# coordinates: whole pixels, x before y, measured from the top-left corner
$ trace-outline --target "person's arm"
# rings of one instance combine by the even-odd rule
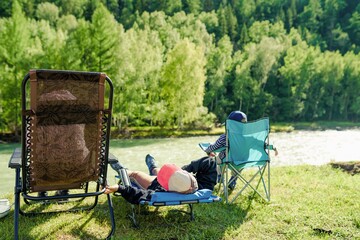
[[[129,202],[133,204],[139,204],[140,201],[145,200],[149,200],[151,199],[151,195],[153,192],[152,190],[148,190],[136,188],[132,186],[114,185],[110,186],[106,186],[105,194],[109,194],[115,192],[119,192],[124,199]]]
[[[189,164],[182,166],[182,169],[190,173],[192,173],[196,174],[199,170],[200,164],[199,165],[199,160],[194,160],[196,161],[191,161],[190,164]],[[207,158],[209,157],[204,157]]]
[[[195,178],[197,179],[199,189],[209,189],[213,190],[217,182],[217,177],[216,162],[211,158],[207,157],[203,157],[203,158],[193,161],[189,164],[182,167],[182,169],[195,174]]]
[[[203,174],[207,174],[215,170],[216,172],[216,163],[213,161],[208,157],[203,157],[203,158],[189,162],[191,163],[183,166],[182,165],[182,169],[187,171],[188,172],[196,174],[199,173]]]
[[[209,145],[204,151],[209,155],[213,155],[212,153],[217,150],[226,146],[226,135],[224,134],[222,134],[216,141],[215,143]]]

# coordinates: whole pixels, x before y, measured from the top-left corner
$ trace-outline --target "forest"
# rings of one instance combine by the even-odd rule
[[[104,72],[113,80],[114,92],[113,124],[120,128],[130,127],[159,126],[206,128],[223,121],[232,110],[241,110],[248,114],[249,121],[265,116],[276,122],[317,121],[358,121],[360,116],[360,0],[143,0],[14,0],[0,2],[0,131],[17,131],[20,126],[20,88],[22,79],[30,69],[54,69]]]

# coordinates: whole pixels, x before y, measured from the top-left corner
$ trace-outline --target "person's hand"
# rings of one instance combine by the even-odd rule
[[[119,186],[116,184],[117,185],[107,186],[106,185],[105,192],[103,193],[108,194],[109,194],[117,191]]]
[[[276,157],[278,155],[278,151],[277,148],[274,148],[275,154]]]
[[[213,157],[217,156],[216,155],[214,152],[210,152],[208,155],[208,156]]]

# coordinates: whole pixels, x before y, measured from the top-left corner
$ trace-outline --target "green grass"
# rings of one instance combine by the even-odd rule
[[[141,212],[137,214],[140,228],[133,228],[131,222],[127,216],[131,207],[120,197],[113,197],[113,203],[115,208],[116,228],[114,239],[360,239],[360,189],[359,185],[360,175],[351,175],[327,165],[317,167],[313,166],[272,167],[272,199],[269,204],[258,198],[250,199],[251,194],[246,192],[232,204],[228,205],[223,202],[210,204],[195,204],[195,221],[189,223],[187,215],[172,211],[175,207],[161,207],[157,213],[151,207],[149,212],[142,208]],[[28,217],[20,216],[20,235],[22,239],[103,239],[110,229],[110,224],[105,196],[101,196],[99,204],[93,211]],[[13,217],[11,212],[9,216],[0,220],[0,231],[3,235],[1,239],[12,239]],[[13,202],[12,194],[6,194],[2,196],[8,198]],[[31,209],[47,208],[43,206],[38,206]],[[62,204],[56,207],[64,207]]]
[[[8,192],[13,191],[14,187],[15,180],[14,175],[15,177],[15,171],[9,168],[8,167],[8,162],[13,151],[15,147],[20,147],[20,144],[0,144],[0,195]]]

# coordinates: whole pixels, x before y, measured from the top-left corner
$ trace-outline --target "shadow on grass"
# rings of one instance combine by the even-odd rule
[[[233,204],[227,204],[223,201],[214,203],[194,204],[195,221],[190,221],[190,216],[175,210],[188,210],[188,205],[183,205],[182,207],[174,206],[161,207],[156,211],[156,207],[134,206],[138,210],[137,215],[139,227],[135,228],[129,216],[131,212],[131,205],[122,198],[113,196],[112,198],[114,209],[116,227],[113,239],[221,239],[234,229],[238,229],[244,222],[249,221],[252,217],[247,215],[251,208],[252,202],[259,200],[245,197]],[[104,239],[110,231],[111,224],[107,202],[105,196],[101,196],[98,204],[93,210],[80,212],[69,212],[53,214],[38,214],[34,216],[24,216],[20,215],[19,230],[20,239]],[[10,216],[0,220],[0,231],[7,229],[3,239],[13,239],[13,211],[11,211]],[[29,210],[48,210],[49,206],[45,204],[36,204],[30,207],[22,203],[22,207]],[[63,208],[67,204],[55,204],[55,208]],[[90,205],[89,201],[85,203]]]
[[[348,173],[352,175],[359,174],[360,174],[360,161],[351,161],[347,162],[333,162],[329,164],[334,168],[339,168]]]
[[[88,197],[91,198],[83,201],[67,202],[69,203],[58,204],[54,201],[50,204],[40,203],[26,204],[21,200],[21,209],[24,211],[29,213],[25,215],[19,214],[19,238],[22,239],[105,239],[108,233],[110,233],[111,227],[110,215],[107,201],[98,204],[94,209],[74,211],[70,210],[80,207],[87,208],[91,207],[94,202],[94,197]],[[0,230],[3,227],[8,229],[7,233],[1,239],[14,239],[14,213],[13,209],[10,213],[8,218],[4,219],[4,224],[0,222],[2,226],[1,225]],[[100,231],[91,231],[95,228],[93,227],[101,229]],[[46,211],[61,211],[59,212],[46,213]],[[104,225],[100,225],[97,223],[107,223]]]
[[[115,197],[114,204],[116,209],[122,208],[122,220],[117,215],[117,226],[125,221],[126,226],[129,227],[124,233],[118,229],[116,230],[115,239],[119,238],[132,239],[140,238],[145,239],[222,239],[226,233],[238,228],[246,221],[251,220],[248,215],[252,202],[259,199],[248,197],[234,204],[227,204],[223,201],[221,202],[211,203],[193,204],[195,219],[190,222],[190,216],[177,210],[188,211],[188,205],[176,206],[164,206],[159,208],[148,206],[141,206],[133,205],[136,209],[136,218],[139,226],[135,228],[129,216],[131,213],[131,204],[127,203],[122,197]]]

